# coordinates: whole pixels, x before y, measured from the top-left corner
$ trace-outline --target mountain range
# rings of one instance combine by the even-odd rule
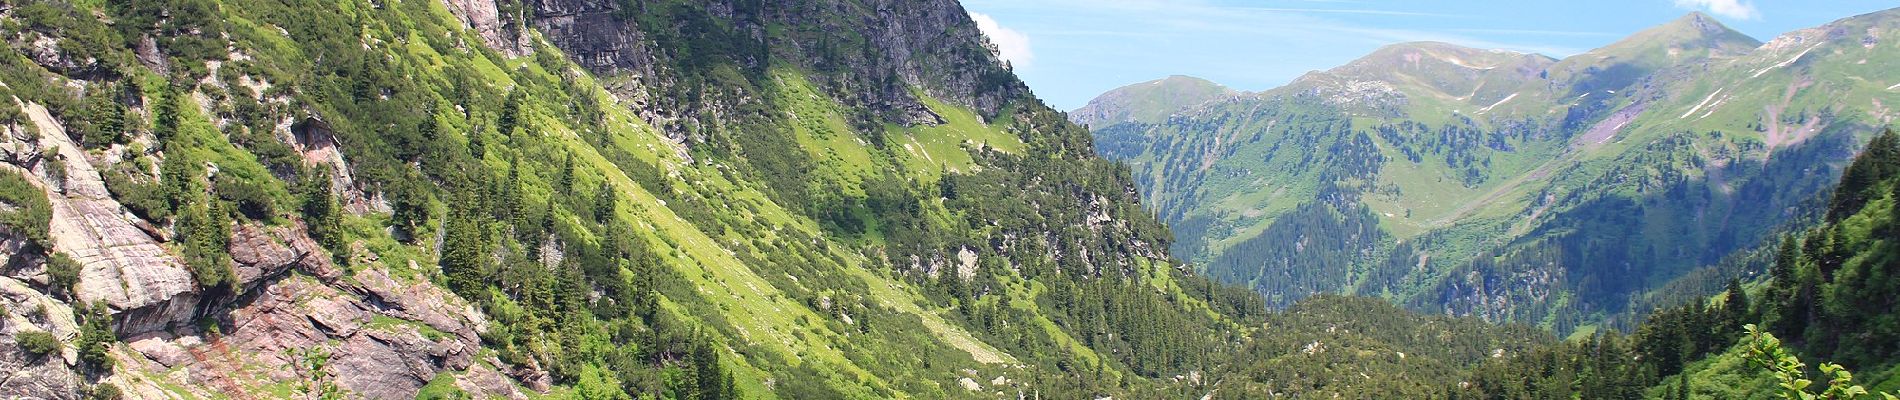
[[[1740,276],[1746,268],[1705,269],[1761,244],[1809,215],[1802,206],[1825,194],[1856,149],[1895,116],[1890,105],[1900,100],[1890,68],[1900,61],[1900,11],[1883,11],[1786,34],[1763,43],[1728,28],[1709,16],[1695,12],[1603,47],[1562,59],[1430,42],[1393,44],[1337,68],[1307,74],[1280,88],[1241,94],[1183,77],[1132,85],[1109,92],[1070,116],[1095,131],[1100,155],[1129,163],[1146,202],[1176,232],[1175,252],[1219,280],[1255,287],[1280,305],[1317,293],[1350,293],[1390,298],[1418,309],[1541,325],[1566,333],[1608,322],[1626,326],[1672,293],[1654,293],[1672,283],[1705,294],[1720,290],[1720,276]],[[1180,87],[1195,87],[1218,96],[1187,96]]]
[[[1886,16],[1866,16],[1762,46],[1695,15],[1588,62],[1411,43],[1271,93],[1242,93],[1188,78],[1170,78],[1067,116],[1037,100],[959,3],[948,0],[0,0],[0,397],[47,399],[544,399],[1628,398],[1668,392],[1734,398],[1758,388],[1794,387],[1742,360],[1773,354],[1776,367],[1835,359],[1871,378],[1875,391],[1900,387],[1891,268],[1900,140],[1887,133],[1849,160],[1885,116]],[[1551,332],[1613,319],[1614,293],[1675,293],[1683,305],[1567,342]],[[1654,116],[1665,111],[1760,129],[1726,131]],[[1750,248],[1703,268],[1696,258]],[[1720,283],[1762,268],[1768,275]]]

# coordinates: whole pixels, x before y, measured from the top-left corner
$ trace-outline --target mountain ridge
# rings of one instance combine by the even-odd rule
[[[1875,127],[1893,120],[1879,105],[1897,101],[1872,66],[1895,56],[1883,38],[1891,28],[1893,9],[1791,33],[1764,44],[1699,13],[1691,13],[1595,50],[1560,60],[1537,56],[1497,57],[1503,61],[1466,62],[1466,57],[1514,55],[1433,43],[1396,43],[1332,70],[1316,72],[1229,106],[1210,107],[1160,123],[1094,126],[1103,156],[1131,163],[1146,200],[1178,233],[1176,253],[1223,280],[1256,286],[1277,304],[1321,291],[1390,297],[1418,309],[1540,324],[1563,332],[1578,325],[1631,323],[1619,317],[1623,296],[1752,245],[1790,214],[1784,211],[1829,182],[1792,172],[1802,164],[1831,175]],[[1662,248],[1590,258],[1583,242],[1637,240],[1633,246],[1666,246],[1693,257],[1657,257]],[[1335,243],[1343,261],[1300,261],[1316,257],[1285,245],[1317,237]],[[1579,223],[1584,219],[1633,214],[1630,231]],[[1601,274],[1645,277],[1587,289],[1565,281],[1610,279]],[[1498,284],[1499,280],[1573,297],[1564,301]]]
[[[1124,122],[1156,123],[1165,121],[1168,116],[1206,102],[1235,97],[1244,93],[1204,79],[1182,75],[1174,75],[1167,78],[1127,85],[1110,91],[1092,100],[1086,105],[1069,113],[1072,121],[1085,126],[1100,125],[1106,126]],[[1178,107],[1158,107],[1164,104],[1180,105]]]

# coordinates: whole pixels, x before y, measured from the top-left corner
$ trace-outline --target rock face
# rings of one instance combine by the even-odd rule
[[[466,25],[477,33],[488,46],[510,56],[516,57],[530,53],[532,49],[527,37],[516,27],[509,27],[502,21],[503,16],[493,0],[444,0],[445,5]]]
[[[640,20],[623,18],[621,7],[639,3],[611,0],[534,0],[530,20],[550,41],[597,75],[632,77],[634,84],[613,89],[624,101],[675,139],[697,141],[692,127],[711,126],[732,111],[762,96],[725,85],[691,88],[682,86],[705,80],[688,78],[711,70],[711,64],[726,62],[752,72],[766,68],[768,59],[791,62],[810,71],[820,71],[812,77],[845,104],[870,111],[854,117],[862,124],[934,125],[944,123],[909,88],[922,87],[930,97],[976,109],[986,117],[994,117],[1010,101],[1028,92],[991,53],[965,11],[953,2],[923,2],[898,0],[778,2],[710,1],[691,7],[674,7],[666,26],[643,26]],[[821,32],[862,32],[875,52],[841,52],[819,39],[820,32],[789,32],[784,35],[766,35],[766,26],[804,26],[816,23]],[[485,5],[465,4],[452,7],[479,32],[486,23],[480,21]],[[692,49],[692,40],[656,41],[656,37],[693,37],[737,49]],[[696,101],[661,94],[684,90],[724,92]],[[688,52],[712,62],[683,62],[672,58]],[[481,3],[487,0],[447,0],[451,3]],[[668,64],[702,70],[670,70]],[[730,29],[717,28],[715,22],[732,25]],[[660,5],[639,12],[659,12]],[[680,32],[683,28],[712,31]],[[852,71],[848,74],[821,71]]]
[[[477,357],[487,319],[464,301],[429,283],[393,277],[380,265],[347,275],[296,221],[282,227],[243,223],[233,227],[229,249],[241,296],[211,299],[203,295],[187,268],[148,231],[113,198],[84,152],[66,136],[64,128],[39,105],[23,104],[37,135],[13,125],[0,145],[6,168],[18,170],[46,192],[54,212],[49,229],[50,250],[65,254],[82,265],[73,301],[106,303],[115,315],[118,333],[128,345],[112,353],[120,368],[99,381],[117,384],[133,398],[174,397],[173,392],[152,382],[176,380],[234,397],[273,397],[266,388],[278,382],[307,379],[293,350],[326,349],[331,355],[329,367],[339,388],[362,398],[408,398],[441,372],[455,373],[459,387],[483,397],[524,398],[496,361]],[[89,382],[74,371],[78,356],[73,348],[48,356],[29,355],[12,342],[21,331],[47,331],[69,343],[78,333],[70,302],[53,297],[38,248],[18,236],[0,232],[0,307],[0,383],[0,398],[76,399]],[[63,181],[50,181],[44,163],[59,162],[66,172]],[[196,322],[215,321],[216,331]]]
[[[235,264],[233,268],[241,285],[248,289],[253,288],[267,278],[277,276],[294,267],[322,279],[334,279],[341,274],[318,244],[305,233],[304,226],[300,223],[293,226],[263,227],[250,224],[239,225],[234,228],[230,246],[230,254]]]
[[[40,156],[64,164],[65,182],[50,182],[46,187],[63,188],[63,193],[48,193],[53,212],[49,231],[53,249],[67,255],[83,266],[75,291],[80,302],[105,302],[117,314],[119,331],[129,334],[157,330],[190,319],[197,305],[197,287],[190,273],[174,255],[168,253],[151,234],[138,228],[134,220],[106,189],[101,176],[87,160],[85,153],[69,139],[64,127],[40,105],[23,103],[22,108],[40,132],[41,145],[52,153]]]
[[[310,379],[299,356],[292,352],[319,349],[330,353],[329,367],[339,388],[362,398],[409,398],[440,372],[457,373],[458,385],[485,397],[524,398],[494,366],[497,360],[477,358],[485,318],[468,305],[427,282],[403,282],[374,267],[357,273],[348,280],[361,283],[326,282],[302,274],[267,279],[261,289],[241,297],[219,321],[219,333],[186,329],[177,334],[156,332],[126,339],[134,350],[165,368],[184,368],[195,384],[215,388],[224,393],[267,395],[261,388],[273,382]],[[246,368],[242,366],[272,366],[280,368]]]
[[[81,382],[80,377],[71,369],[76,362],[76,353],[69,347],[57,354],[35,355],[22,351],[15,340],[21,332],[38,331],[51,333],[57,338],[65,339],[77,336],[77,328],[72,311],[66,304],[49,297],[20,281],[6,277],[0,277],[0,306],[10,311],[0,315],[0,398],[77,399]]]

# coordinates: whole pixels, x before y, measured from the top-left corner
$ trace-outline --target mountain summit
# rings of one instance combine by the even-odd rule
[[[1071,112],[1071,120],[1079,124],[1093,126],[1106,126],[1124,122],[1160,123],[1165,121],[1168,116],[1193,106],[1215,100],[1237,96],[1240,92],[1201,78],[1179,75],[1174,75],[1163,79],[1124,86],[1099,95],[1083,107]]]

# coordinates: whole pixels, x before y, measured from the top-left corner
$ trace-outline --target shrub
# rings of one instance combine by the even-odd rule
[[[78,282],[82,267],[80,264],[63,254],[53,253],[47,262],[47,272],[56,291],[70,293]]]
[[[87,400],[120,400],[124,396],[120,388],[113,384],[109,383],[99,383],[93,387],[86,397]]]
[[[274,201],[264,185],[256,180],[242,178],[229,174],[219,174],[215,180],[214,186],[219,198],[236,204],[239,212],[249,219],[257,221],[270,221],[277,212]]]
[[[58,351],[61,347],[61,342],[50,333],[44,331],[34,330],[19,332],[16,338],[17,343],[20,348],[37,357],[51,354]]]
[[[0,226],[41,244],[46,242],[51,214],[51,207],[44,193],[17,173],[9,171],[0,171],[0,206]]]

